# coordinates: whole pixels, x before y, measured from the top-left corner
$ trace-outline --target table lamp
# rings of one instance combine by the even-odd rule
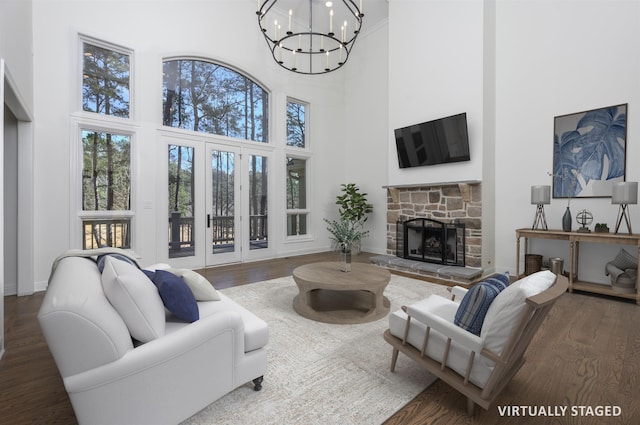
[[[624,217],[628,229],[628,233],[632,234],[630,219],[627,210],[628,204],[637,204],[638,198],[638,182],[620,182],[613,185],[611,204],[620,204],[619,211],[614,234],[618,234],[619,228]]]
[[[536,229],[540,226],[542,226],[542,230],[548,230],[547,226],[546,217],[544,211],[544,204],[550,204],[550,199],[551,187],[547,185],[548,186],[531,186],[531,204],[537,205],[536,213],[534,221],[532,226],[532,230]]]

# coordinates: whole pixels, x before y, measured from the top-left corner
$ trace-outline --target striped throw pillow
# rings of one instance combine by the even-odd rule
[[[461,302],[455,316],[454,323],[464,329],[476,335],[480,335],[485,316],[491,304],[498,294],[508,286],[509,282],[509,274],[506,272],[501,274],[495,275],[472,287],[469,290]]]

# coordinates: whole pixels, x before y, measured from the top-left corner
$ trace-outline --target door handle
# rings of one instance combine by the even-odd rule
[[[206,223],[206,227],[209,228],[211,227],[211,215],[209,214],[207,214]]]

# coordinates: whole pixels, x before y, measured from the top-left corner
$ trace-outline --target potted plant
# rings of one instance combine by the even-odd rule
[[[330,239],[333,241],[334,248],[340,252],[343,265],[343,271],[350,271],[351,265],[351,254],[359,252],[361,240],[370,233],[362,229],[367,219],[367,215],[373,211],[373,206],[367,202],[366,193],[361,193],[355,183],[341,184],[341,189],[342,193],[336,197],[336,204],[339,206],[338,211],[340,218],[339,220],[332,220],[324,219],[329,226],[327,228],[331,235]]]
[[[367,202],[367,193],[361,193],[357,185],[353,183],[341,184],[342,194],[336,197],[336,203],[338,206],[338,211],[341,221],[348,223],[351,229],[361,229],[367,220],[368,216],[373,210],[373,205]],[[355,253],[359,252],[361,239],[369,233],[365,231],[365,234],[361,234],[358,238],[352,241],[351,248]]]
[[[596,223],[595,226],[594,231],[600,233],[609,233],[609,229],[607,224],[605,223]]]
[[[360,242],[359,241],[364,237],[368,235],[369,231],[362,230],[361,226],[352,222],[343,219],[339,220],[329,220],[325,218],[325,222],[329,225],[327,228],[331,235],[330,239],[333,241],[334,247],[337,250],[341,253],[342,271],[347,272],[351,270],[351,252],[355,244]]]

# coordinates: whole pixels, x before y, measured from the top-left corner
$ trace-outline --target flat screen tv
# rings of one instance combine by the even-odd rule
[[[432,165],[470,160],[466,113],[459,114],[401,128],[395,130],[395,135],[399,166],[401,168],[406,168]]]

